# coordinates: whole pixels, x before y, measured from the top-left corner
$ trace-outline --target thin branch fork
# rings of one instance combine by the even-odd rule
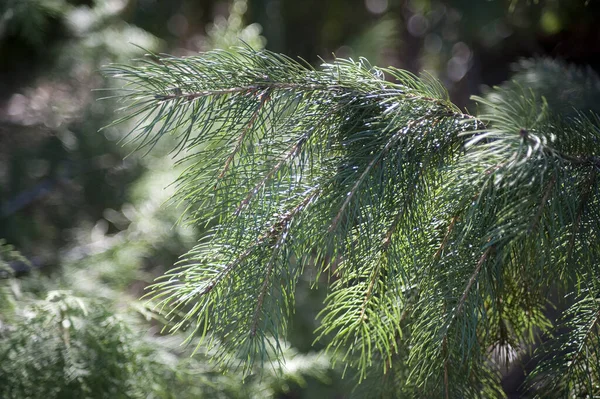
[[[357,180],[348,194],[339,211],[334,218],[328,230],[328,233],[334,231],[351,201],[354,196],[375,165],[380,161],[400,139],[405,134],[415,125],[431,115],[425,115],[410,122],[405,128],[400,130],[393,135],[383,148],[371,161]]]
[[[483,265],[488,258],[490,253],[494,247],[493,245],[486,249],[480,258],[473,273],[470,278],[457,305],[454,309],[452,318],[446,328],[446,332],[443,337],[442,342],[442,349],[445,357],[444,362],[444,379],[445,395],[449,399],[448,363],[447,330],[451,324],[461,312],[470,291],[481,271]]]
[[[361,309],[360,315],[358,319],[360,321],[366,321],[366,311],[367,305],[372,294],[375,283],[379,276],[381,268],[381,261],[378,261],[375,270],[371,274],[369,285],[365,293],[365,297],[362,304]]]
[[[303,201],[290,211],[280,216],[280,218],[276,225],[270,228],[266,234],[259,236],[258,240],[255,242],[233,261],[226,265],[224,269],[199,293],[199,297],[208,293],[221,281],[236,267],[244,261],[257,248],[283,232],[282,227],[291,223],[293,217],[305,208],[319,193],[319,189],[315,189],[303,199]]]
[[[276,234],[280,236],[275,244],[270,258],[266,268],[265,278],[262,285],[253,316],[253,319],[250,331],[251,336],[255,337],[258,326],[260,311],[262,308],[267,291],[269,282],[272,274],[276,257],[279,253],[288,233],[294,216],[310,203],[311,200],[315,198],[319,191],[320,190],[316,190],[304,198],[304,200],[293,209],[283,215],[277,225],[270,229],[269,235],[265,239],[272,237]]]
[[[260,312],[262,308],[274,267],[276,256],[278,255],[288,233],[291,222],[291,217],[286,215],[277,241],[274,246],[272,254],[266,267],[265,277],[260,290],[253,316],[250,332],[251,336],[254,337],[258,327]]]
[[[416,125],[427,119],[436,117],[441,118],[453,116],[458,116],[454,112],[448,112],[436,113],[428,113],[416,119],[409,122],[406,127],[400,130],[392,136],[381,151],[372,159],[351,189],[346,198],[339,211],[334,218],[327,232],[333,232],[341,220],[344,212],[350,203],[352,199],[370,172],[402,137]]]
[[[320,193],[320,189],[313,189],[296,207],[282,215],[277,223],[265,234],[261,236],[249,247],[233,261],[229,263],[199,292],[193,291],[177,301],[180,304],[175,307],[185,304],[195,296],[202,297],[208,294],[236,268],[258,248],[274,238],[274,237],[279,236],[278,242],[282,240],[281,237],[287,232],[294,216],[300,212]],[[268,281],[270,277],[272,266],[274,259],[275,251],[267,267],[268,272],[259,297],[259,301],[257,309],[261,306],[265,295],[263,292],[266,290]],[[256,325],[252,330],[254,335],[256,331]],[[285,226],[286,228],[285,233],[283,227]],[[258,309],[254,314],[258,314]],[[274,251],[278,250],[275,247]]]
[[[392,241],[392,237],[404,215],[406,210],[406,205],[402,210],[397,212],[392,223],[388,229],[382,244],[382,256],[387,252]],[[381,270],[381,261],[379,261],[376,268],[373,273],[361,307],[361,312],[358,320],[364,320],[367,304],[369,300],[372,295],[376,279],[378,278]],[[409,192],[411,192],[411,194],[415,187],[411,187]],[[422,174],[422,171],[419,173]]]
[[[489,256],[490,252],[495,247],[493,246],[488,247],[482,255],[479,260],[473,273],[470,278],[460,299],[456,307],[455,308],[454,315],[452,319],[453,320],[460,314],[470,291],[477,278],[478,277],[483,265]]]
[[[305,134],[293,145],[291,147],[284,157],[280,160],[254,188],[248,192],[247,196],[239,204],[234,213],[236,216],[240,214],[244,207],[248,205],[250,201],[265,184],[270,179],[291,159],[297,155],[301,150],[303,146],[309,139],[309,134]],[[327,114],[327,116],[331,116],[340,109],[337,105],[331,109]]]
[[[304,136],[294,144],[288,152],[267,174],[248,194],[235,210],[234,215],[239,215],[244,207],[245,207],[256,194],[266,183],[270,179],[282,168],[285,163],[298,154],[301,149],[303,144],[307,141],[307,138]]]
[[[264,106],[266,102],[270,99],[269,91],[267,89],[260,97],[260,101],[256,109],[246,124],[237,140],[236,145],[232,152],[228,157],[223,168],[223,169],[217,178],[218,180],[222,179],[228,170],[235,156],[240,150],[242,146],[244,139],[248,133],[252,128],[260,112]]]
[[[573,248],[575,244],[575,237],[579,230],[580,225],[584,210],[587,203],[594,184],[596,180],[597,174],[595,169],[594,169],[587,180],[587,184],[584,189],[581,195],[581,200],[578,207],[576,217],[573,226],[572,233],[570,239],[568,251],[569,255],[572,253]]]
[[[381,269],[381,260],[380,260],[371,275],[370,281],[361,307],[361,312],[359,318],[362,321],[366,319],[365,315],[368,302],[373,293],[374,286],[376,281],[379,277]],[[391,243],[393,234],[401,220],[403,215],[403,211],[399,211],[396,215],[392,223],[388,229],[385,236],[384,240],[382,244],[382,256],[386,253]]]
[[[438,249],[434,255],[434,260],[438,260],[440,257],[447,244],[449,237],[453,230],[456,223],[459,219],[459,215],[455,215],[451,220],[451,221],[447,229],[447,231]]]
[[[547,184],[542,198],[540,202],[540,206],[527,232],[532,232],[537,226],[541,218],[543,211],[548,200],[551,194],[553,188],[556,181],[556,177],[554,175]]]

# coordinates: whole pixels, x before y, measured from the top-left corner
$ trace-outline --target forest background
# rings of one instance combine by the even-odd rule
[[[177,223],[182,210],[168,202],[178,173],[166,143],[145,156],[120,142],[127,130],[121,126],[97,132],[115,118],[116,103],[96,100],[103,95],[93,90],[113,85],[99,73],[103,65],[115,62],[126,63],[150,50],[180,56],[245,43],[303,59],[316,66],[322,59],[366,57],[373,65],[394,66],[417,73],[426,70],[445,84],[454,103],[469,111],[475,106],[469,98],[509,79],[517,67],[533,57],[549,57],[596,71],[600,70],[600,30],[597,25],[600,7],[596,1],[440,0],[365,0],[297,1],[275,0],[196,1],[188,0],[3,0],[0,4],[0,292],[0,397],[114,397],[115,392],[130,397],[265,397],[288,398],[357,396],[351,374],[342,379],[343,366],[330,367],[331,358],[322,353],[324,343],[311,346],[325,290],[310,287],[309,279],[299,285],[296,308],[290,328],[283,371],[268,367],[242,382],[236,371],[222,374],[209,360],[215,348],[202,347],[193,358],[194,342],[182,345],[186,333],[170,336],[162,332],[162,320],[140,300],[146,286],[170,268],[196,242],[202,231]],[[519,397],[524,374],[516,368],[506,371],[502,385],[508,397]]]

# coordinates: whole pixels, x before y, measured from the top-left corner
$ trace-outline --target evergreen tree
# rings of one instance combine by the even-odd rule
[[[138,122],[129,137],[138,150],[150,151],[164,135],[176,137],[175,154],[188,169],[178,178],[175,200],[187,204],[186,221],[209,228],[209,234],[154,286],[155,305],[174,323],[173,330],[186,329],[195,337],[220,340],[218,359],[226,364],[241,362],[247,370],[282,350],[277,341],[286,336],[288,315],[293,311],[295,286],[304,268],[316,269],[315,280],[325,277],[331,282],[317,333],[343,365],[358,370],[359,380],[377,381],[380,395],[398,397],[503,397],[499,373],[542,340],[549,342],[533,354],[540,361],[528,378],[531,394],[541,397],[593,397],[600,394],[599,320],[600,316],[600,270],[598,266],[600,225],[598,191],[600,121],[596,115],[600,83],[596,74],[545,60],[524,62],[515,81],[494,89],[477,101],[478,115],[467,115],[450,102],[444,87],[430,76],[417,77],[399,69],[374,67],[364,60],[336,60],[317,69],[281,55],[244,47],[233,52],[213,51],[187,58],[150,55],[134,65],[112,65],[106,73],[127,82],[120,94],[125,114],[116,124],[136,117]],[[549,298],[566,309],[557,321],[548,317]]]

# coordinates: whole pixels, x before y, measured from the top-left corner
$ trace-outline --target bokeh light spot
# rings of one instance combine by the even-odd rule
[[[429,25],[428,21],[423,15],[419,14],[415,14],[409,19],[408,26],[408,30],[411,35],[418,37],[423,36],[427,32]]]
[[[374,14],[381,14],[388,10],[388,0],[365,0],[365,5],[368,11]]]

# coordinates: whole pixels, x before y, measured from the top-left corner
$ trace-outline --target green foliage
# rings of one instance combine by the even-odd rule
[[[234,0],[231,5],[228,18],[218,17],[207,29],[207,34],[208,38],[207,49],[226,48],[236,45],[241,41],[255,49],[262,49],[265,45],[265,41],[264,37],[260,36],[261,26],[255,23],[248,25],[244,25],[244,16],[248,7],[248,0]]]
[[[23,311],[22,320],[8,332],[6,338],[0,341],[0,395],[5,398],[46,397],[50,398],[69,397],[146,397],[146,393],[151,392],[155,383],[152,371],[147,368],[153,363],[143,357],[149,355],[136,346],[135,340],[125,325],[99,305],[87,303],[65,292],[55,291],[50,293],[45,301],[36,302]]]
[[[576,301],[564,314],[557,327],[556,337],[541,351],[540,355],[543,360],[529,377],[530,383],[538,389],[537,397],[541,398],[550,396],[567,398],[576,397],[595,397],[598,392],[598,381],[600,381],[600,369],[598,365],[600,361],[600,310],[597,291],[592,292],[583,292],[580,299]]]
[[[158,309],[175,322],[172,330],[187,329],[203,339],[222,338],[218,359],[235,365],[240,359],[247,370],[282,351],[276,340],[285,337],[298,276],[307,266],[327,275],[331,282],[318,333],[346,365],[357,369],[359,381],[379,372],[395,394],[432,397],[502,397],[499,372],[504,365],[492,360],[492,353],[505,353],[504,362],[528,351],[542,333],[551,334],[557,327],[546,316],[548,292],[577,293],[579,302],[568,315],[567,351],[553,352],[556,362],[578,360],[570,373],[554,374],[558,366],[544,363],[534,373],[537,381],[560,375],[569,393],[596,393],[598,365],[595,351],[583,351],[597,343],[597,313],[587,305],[597,302],[599,222],[597,144],[600,137],[599,119],[587,109],[587,99],[597,97],[598,77],[571,69],[557,81],[556,71],[565,68],[543,60],[524,64],[519,79],[555,80],[566,97],[590,90],[593,94],[573,103],[576,112],[564,112],[564,101],[546,99],[535,84],[527,91],[517,82],[493,90],[486,99],[476,98],[483,111],[479,118],[463,114],[451,103],[440,84],[426,76],[421,79],[400,70],[371,67],[366,61],[336,60],[315,70],[281,55],[245,47],[233,54],[219,50],[188,58],[150,56],[132,66],[112,65],[106,73],[127,82],[120,96],[126,114],[118,123],[135,116],[141,119],[130,137],[138,150],[149,151],[164,135],[176,137],[175,152],[188,169],[178,178],[176,198],[187,206],[186,218],[191,224],[211,226],[209,234],[153,288]]]
[[[194,298],[188,316],[174,328],[185,326],[192,318],[200,319],[197,329],[211,328],[228,338],[223,349],[234,349],[252,361],[255,353],[266,353],[270,342],[266,336],[285,337],[285,318],[292,305],[295,281],[307,259],[335,259],[341,246],[366,248],[374,237],[345,233],[359,209],[363,192],[371,192],[381,179],[389,180],[389,188],[378,195],[382,198],[369,204],[384,230],[383,239],[394,232],[402,212],[389,213],[377,206],[399,204],[393,188],[413,193],[424,177],[437,172],[429,165],[439,165],[445,155],[457,151],[459,147],[450,134],[462,130],[462,115],[447,100],[443,91],[433,82],[426,83],[400,71],[386,70],[403,80],[404,85],[389,83],[382,79],[384,71],[375,69],[364,63],[342,62],[325,66],[324,72],[312,70],[281,56],[242,49],[236,58],[225,52],[211,52],[201,57],[183,59],[165,58],[157,64],[147,63],[135,70],[116,66],[108,70],[126,79],[142,76],[130,89],[136,115],[150,111],[152,115],[142,119],[137,144],[139,150],[153,146],[162,135],[181,127],[177,148],[188,153],[201,143],[202,148],[185,159],[194,162],[180,178],[179,198],[191,204],[191,220],[198,222],[219,222],[210,235],[210,247],[204,242],[191,251],[185,262],[196,264],[174,272],[169,280],[156,286],[168,294],[163,305],[175,304],[175,309],[186,306]],[[336,267],[348,268],[333,295],[352,295],[358,258],[352,259],[348,258]],[[372,290],[380,260],[384,263],[389,243],[371,253],[373,277],[366,279],[363,292]],[[368,312],[367,317],[394,317],[399,320],[400,314],[377,315],[378,300],[369,296],[363,307],[360,301],[354,304],[358,313]],[[424,139],[406,132],[422,130],[428,122],[439,124],[440,130]],[[380,335],[375,346],[383,356],[391,345],[389,335]],[[411,162],[399,152],[390,150],[396,145],[413,148]],[[380,164],[405,166],[404,174],[388,173]],[[239,306],[232,306],[228,297],[233,291]],[[379,138],[367,134],[377,130],[385,131]],[[337,319],[338,306],[333,306],[331,318]],[[162,118],[165,122],[156,133],[153,129]],[[330,195],[339,191],[349,192],[347,196]],[[405,99],[405,104],[394,102],[395,96]],[[376,117],[387,114],[386,125]],[[339,334],[336,347],[346,339]],[[400,291],[402,287],[392,286],[389,292]],[[365,336],[377,332],[366,327]],[[361,148],[363,153],[354,153],[351,148]],[[398,300],[390,294],[390,304]],[[207,163],[207,157],[220,161]],[[368,175],[373,170],[378,170],[374,177]],[[373,160],[368,156],[380,152]],[[157,102],[161,109],[154,113]]]
[[[14,270],[10,266],[10,262],[19,262],[30,266],[30,262],[19,252],[11,245],[6,242],[6,240],[0,239],[0,278],[8,278],[14,276]]]
[[[20,292],[20,288],[15,279],[15,270],[11,264],[22,265],[28,268],[31,267],[31,263],[19,252],[11,245],[4,240],[0,238],[0,336],[4,328],[4,324],[15,309],[16,305],[16,300]]]
[[[113,314],[112,310],[96,300],[89,300],[74,296],[69,291],[51,291],[45,300],[30,300],[28,305],[20,307],[18,315],[0,330],[0,397],[5,398],[177,398],[271,398],[287,392],[292,385],[304,386],[308,380],[329,381],[329,363],[326,357],[300,354],[286,347],[281,370],[269,370],[261,377],[250,377],[245,380],[240,373],[223,374],[209,363],[212,353],[208,352],[190,358],[190,348],[183,347],[177,337],[168,340],[164,338],[140,339],[140,333],[134,330],[132,321]]]

